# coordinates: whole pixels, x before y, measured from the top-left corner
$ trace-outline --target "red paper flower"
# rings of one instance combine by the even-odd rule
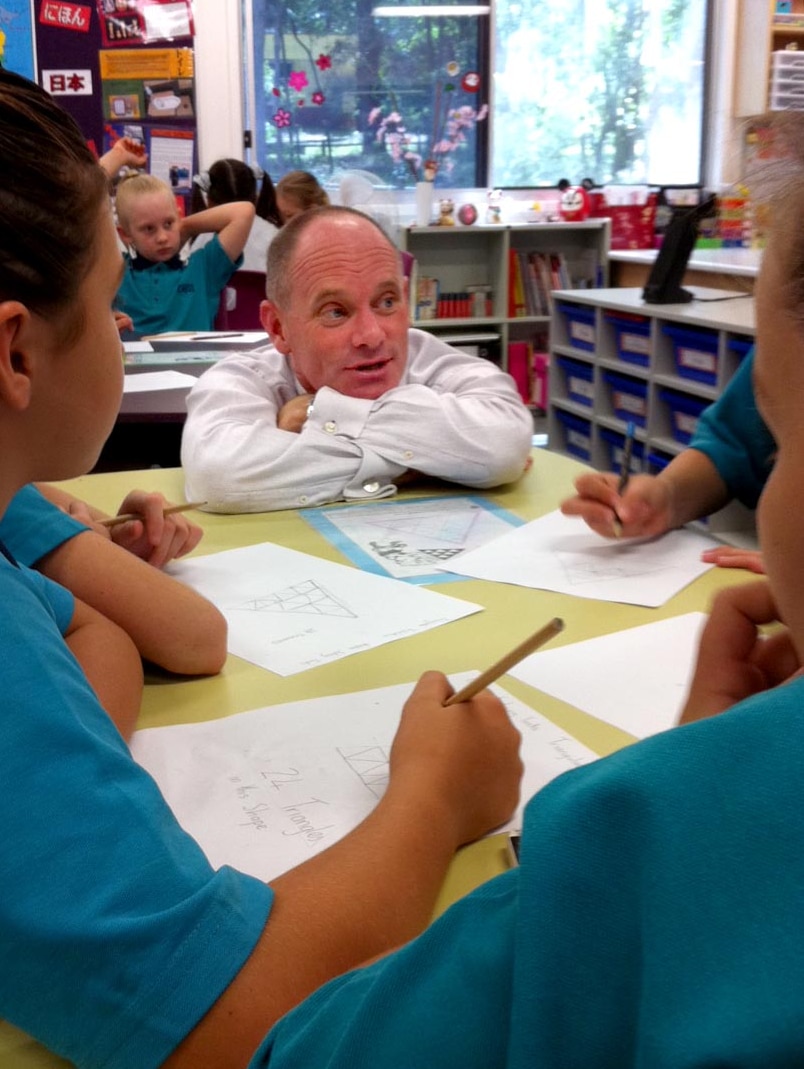
[[[332,61],[330,55],[324,54],[320,54],[315,61],[316,65],[322,72],[332,67]]]
[[[314,105],[323,105],[326,99],[323,93],[319,91],[317,91],[312,94],[311,100]]]
[[[280,97],[281,95],[281,90],[277,87],[273,87],[272,92],[272,94],[276,97]]]

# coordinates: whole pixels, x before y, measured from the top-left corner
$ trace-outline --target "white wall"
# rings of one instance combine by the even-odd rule
[[[193,0],[196,32],[197,92],[199,123],[199,157],[202,169],[221,157],[245,158],[242,142],[244,107],[242,84],[243,58],[241,52],[240,0]],[[767,5],[767,0],[714,0],[715,57],[708,123],[710,146],[705,182],[713,189],[737,181],[740,176],[741,156],[741,123],[732,119],[735,88],[740,72],[734,67],[739,3]],[[761,51],[767,50],[767,38],[757,33],[756,48]]]

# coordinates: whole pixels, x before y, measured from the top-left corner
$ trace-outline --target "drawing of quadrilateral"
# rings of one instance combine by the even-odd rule
[[[357,614],[352,611],[348,605],[314,580],[308,580],[289,586],[278,591],[249,599],[231,608],[260,613],[278,613],[290,615],[311,615],[357,619]]]
[[[357,749],[344,750],[337,747],[337,751],[351,771],[355,773],[367,789],[379,799],[383,796],[388,785],[389,779],[389,754],[383,747],[376,745]]]

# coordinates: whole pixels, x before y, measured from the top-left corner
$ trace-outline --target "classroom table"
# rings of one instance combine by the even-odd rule
[[[484,669],[553,616],[564,618],[566,630],[551,642],[551,648],[689,612],[706,610],[716,590],[746,580],[746,572],[713,568],[658,608],[594,601],[541,590],[467,579],[432,588],[483,606],[484,611],[432,630],[288,677],[281,677],[231,655],[218,677],[185,679],[154,671],[147,675],[139,726],[148,727],[205,720],[290,701],[415,681],[424,670],[435,668],[449,674]],[[345,564],[351,563],[296,511],[242,515],[188,514],[206,532],[195,556],[268,541]],[[541,449],[534,449],[532,467],[517,484],[484,493],[496,504],[529,521],[550,511],[572,492],[573,479],[586,468],[579,461]],[[97,473],[64,482],[62,487],[113,515],[129,488],[157,489],[174,501],[184,501],[183,478],[179,468]],[[498,682],[601,756],[633,741],[629,735],[507,675]],[[507,836],[495,835],[460,850],[453,861],[436,906],[436,914],[477,885],[502,871],[507,864]],[[0,1069],[39,1069],[66,1065],[13,1027],[0,1023]],[[472,491],[432,484],[402,491],[405,498],[444,493],[468,494]]]

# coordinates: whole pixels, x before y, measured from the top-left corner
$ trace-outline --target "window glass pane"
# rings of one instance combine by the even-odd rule
[[[319,0],[247,0],[252,8],[255,62],[254,146],[259,162],[275,179],[295,168],[314,172],[321,182],[348,169],[369,171],[389,187],[408,188],[422,173],[424,161],[434,156],[438,165],[438,185],[473,186],[485,182],[485,173],[478,179],[478,133],[484,136],[486,89],[480,62],[488,32],[488,16],[421,13],[409,18],[382,10],[409,10],[413,5],[385,0],[344,0],[322,5]],[[456,6],[456,0],[438,5],[439,10]]]
[[[707,6],[704,0],[497,0],[494,58],[494,116],[491,181],[498,186],[554,185],[563,177],[574,184],[589,176],[599,184],[614,182],[678,185],[700,182]]]

